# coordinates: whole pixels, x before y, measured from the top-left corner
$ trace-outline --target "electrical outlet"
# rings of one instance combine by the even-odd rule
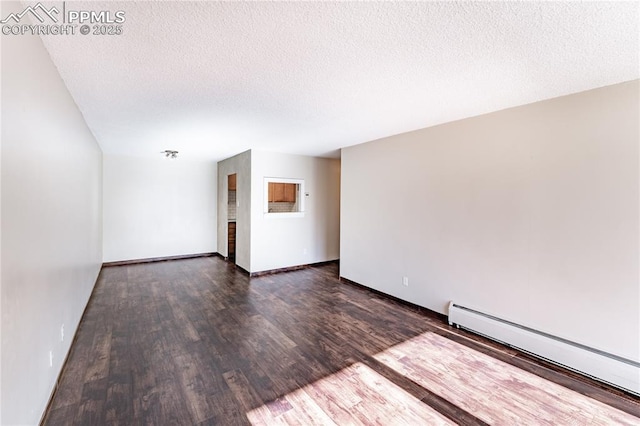
[[[53,353],[51,349],[49,352],[49,366],[52,367],[53,365]]]
[[[303,250],[303,254],[306,255],[307,254],[307,250],[305,247]]]
[[[60,341],[63,342],[64,342],[64,324],[61,325],[60,334]]]
[[[408,286],[409,284],[408,277],[403,277],[402,279],[402,283],[404,286]]]

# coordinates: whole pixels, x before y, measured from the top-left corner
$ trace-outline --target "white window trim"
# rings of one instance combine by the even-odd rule
[[[283,178],[264,177],[263,206],[263,212],[265,217],[272,218],[295,218],[304,217],[305,213],[305,183],[304,179]],[[299,185],[298,198],[299,211],[295,212],[269,212],[269,183],[284,183],[297,184]]]

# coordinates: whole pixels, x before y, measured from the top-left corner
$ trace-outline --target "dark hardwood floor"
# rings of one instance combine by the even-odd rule
[[[449,327],[441,316],[407,305],[354,285],[338,281],[337,263],[252,279],[221,258],[211,257],[103,268],[44,421],[46,425],[92,425],[333,424],[640,424],[640,399],[471,334]]]

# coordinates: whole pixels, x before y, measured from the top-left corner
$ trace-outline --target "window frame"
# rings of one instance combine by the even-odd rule
[[[306,196],[305,189],[305,180],[296,178],[286,178],[264,177],[263,206],[263,213],[265,217],[274,218],[289,218],[304,217],[305,213],[305,200]],[[273,183],[298,184],[297,204],[298,206],[298,211],[292,212],[269,212],[269,183]]]

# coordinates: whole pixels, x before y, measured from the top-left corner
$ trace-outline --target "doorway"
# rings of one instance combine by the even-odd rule
[[[237,174],[228,175],[228,213],[227,217],[228,223],[228,260],[235,264],[236,262],[236,225],[237,201]]]

